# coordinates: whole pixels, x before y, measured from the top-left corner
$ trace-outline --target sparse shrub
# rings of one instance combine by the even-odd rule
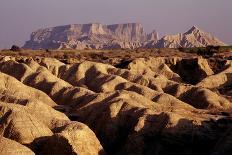
[[[181,47],[180,47],[177,49],[181,52],[185,52],[185,48]]]
[[[44,50],[47,52],[52,52],[48,49]]]
[[[18,46],[16,45],[12,45],[11,49],[10,50],[15,52],[23,50]]]

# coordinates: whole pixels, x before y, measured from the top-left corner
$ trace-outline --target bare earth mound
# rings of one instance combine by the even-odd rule
[[[206,155],[204,154],[221,155],[232,154],[232,136],[231,132],[232,126],[232,105],[231,100],[232,62],[228,59],[219,70],[206,59],[199,57],[172,56],[168,57],[132,57],[126,61],[118,60],[118,58],[106,59],[99,61],[93,58],[89,59],[68,59],[69,63],[63,59],[47,58],[35,56],[30,57],[22,56],[1,56],[0,61],[0,154],[59,154],[63,155],[74,154],[155,154]]]

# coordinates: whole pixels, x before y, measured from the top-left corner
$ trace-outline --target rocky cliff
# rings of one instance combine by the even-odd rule
[[[181,34],[173,35],[167,35],[159,40],[158,33],[154,30],[152,33],[146,34],[141,24],[135,23],[120,24],[110,25],[104,25],[97,23],[91,24],[75,24],[50,28],[40,29],[32,33],[30,40],[26,42],[23,48],[30,49],[119,49],[124,48],[133,49],[142,47],[147,48],[162,48],[167,47],[167,48],[190,47],[202,47],[210,45],[225,45],[224,43],[210,34],[202,31],[195,26],[185,33]]]
[[[122,24],[108,25],[104,25],[96,23],[97,24],[77,24],[62,26],[51,28],[41,29],[31,34],[31,39],[24,44],[24,48],[38,49],[43,48],[55,49],[60,48],[86,49],[84,48],[92,49],[113,48],[117,47],[122,48],[135,48],[140,47],[142,42],[146,41],[147,36],[141,24],[134,23]]]

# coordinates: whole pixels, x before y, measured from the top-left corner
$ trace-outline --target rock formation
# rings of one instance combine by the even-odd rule
[[[39,48],[48,49],[60,49],[64,48],[81,49],[96,49],[119,48],[136,48],[141,46],[141,42],[144,42],[147,38],[146,34],[141,24],[133,23],[126,24],[104,25],[96,23],[94,24],[77,24],[62,26],[51,28],[41,29],[31,34],[31,38],[24,46],[24,48],[41,49]],[[156,39],[154,35],[151,35],[150,38]]]
[[[2,137],[0,137],[0,154],[5,155],[16,155],[14,154],[23,155],[34,155],[34,153],[28,148],[12,140]]]
[[[30,40],[26,42],[23,48],[36,49],[124,49],[147,48],[168,48],[191,47],[203,47],[211,45],[220,46],[225,45],[223,42],[208,33],[206,33],[194,26],[188,31],[186,33],[174,35],[167,35],[159,40],[158,33],[154,30],[152,33],[146,34],[141,24],[135,23],[122,24],[108,25],[104,25],[97,23],[91,24],[75,24],[50,28],[40,29],[32,33]]]
[[[217,46],[225,46],[226,44],[221,41],[210,34],[205,32],[204,32],[195,26],[194,25],[191,29],[186,32],[182,34],[172,35],[167,35],[162,38],[156,43],[154,47],[159,48],[177,48],[184,47],[182,48],[195,47],[205,47],[210,45]]]

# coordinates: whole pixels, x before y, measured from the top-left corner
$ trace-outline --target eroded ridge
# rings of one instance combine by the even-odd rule
[[[123,67],[118,68],[111,65],[97,62],[87,61],[71,64],[66,64],[54,58],[10,57],[1,57],[0,66],[0,132],[1,136],[0,143],[0,154],[107,154],[207,154],[231,154],[231,132],[232,123],[230,115],[232,106],[230,99],[231,61],[227,61],[223,70],[217,73],[207,60],[200,57],[194,58],[167,57],[147,58],[136,58]],[[14,146],[19,149],[11,150]]]

